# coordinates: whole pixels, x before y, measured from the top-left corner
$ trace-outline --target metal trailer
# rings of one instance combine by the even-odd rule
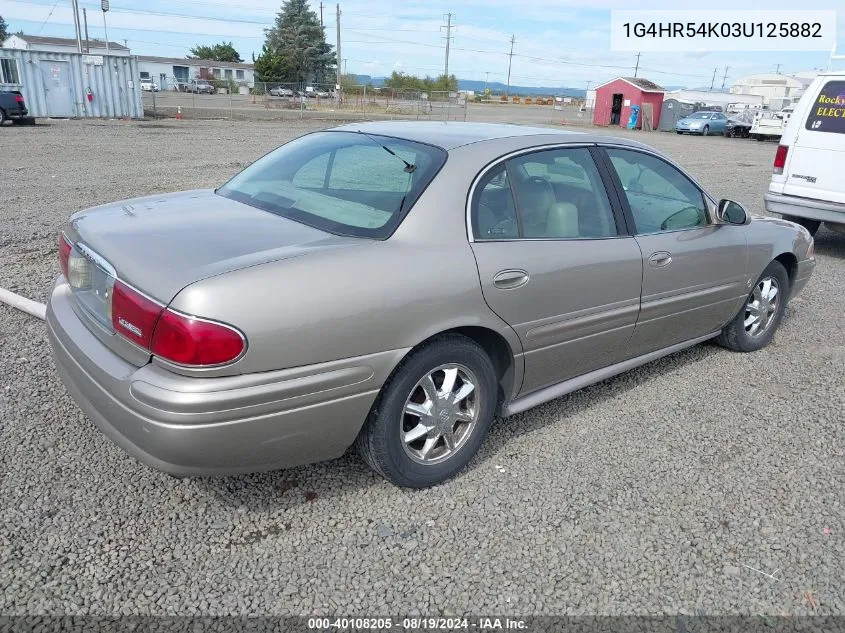
[[[144,115],[141,95],[137,57],[95,55],[0,48],[0,60],[14,60],[17,66],[18,84],[0,84],[0,89],[20,90],[24,97],[31,116],[61,118],[126,118],[141,119]]]

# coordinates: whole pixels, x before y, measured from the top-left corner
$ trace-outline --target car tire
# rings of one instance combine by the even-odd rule
[[[723,347],[739,352],[752,352],[761,349],[770,343],[782,319],[790,291],[789,277],[784,266],[777,261],[772,261],[763,272],[755,284],[753,289],[737,314],[716,339],[717,343]],[[772,289],[777,292],[772,296]]]
[[[796,216],[782,215],[783,219],[793,222],[807,229],[811,236],[815,235],[821,225],[821,221]]]
[[[5,123],[6,119],[6,115],[4,110],[2,109],[0,109],[0,126],[1,126]]]
[[[702,136],[708,136],[709,134],[709,126],[707,125],[706,124],[702,130]]]
[[[464,468],[478,450],[492,423],[498,398],[497,378],[491,359],[477,343],[461,335],[450,334],[436,337],[423,344],[402,361],[383,387],[356,441],[357,451],[370,467],[397,486],[412,488],[424,488],[444,482]],[[447,372],[451,379],[451,386],[446,386]],[[446,440],[448,434],[451,438],[451,449]],[[465,390],[467,395],[457,400]]]

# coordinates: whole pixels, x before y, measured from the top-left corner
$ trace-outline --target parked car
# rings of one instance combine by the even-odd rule
[[[675,129],[678,134],[688,133],[689,134],[698,134],[706,136],[712,133],[722,133],[726,127],[727,121],[727,117],[720,112],[710,111],[699,111],[677,121]]]
[[[751,129],[754,118],[754,110],[746,109],[729,116],[723,133],[725,137],[747,138]]]
[[[187,92],[198,94],[214,94],[216,91],[213,85],[208,81],[204,79],[194,79],[184,85]]]
[[[272,96],[283,97],[293,97],[295,92],[291,89],[282,87],[274,87],[269,90],[269,94]]]
[[[160,91],[158,84],[149,79],[142,79],[140,83],[141,91],[156,92]]]
[[[462,469],[478,450],[496,414],[509,416],[710,338],[730,349],[749,353],[767,345],[774,337],[788,300],[802,290],[814,269],[813,239],[805,229],[780,219],[754,218],[737,202],[715,199],[666,156],[634,140],[519,126],[457,123],[360,122],[303,136],[262,157],[220,187],[117,202],[74,213],[58,238],[61,270],[47,305],[48,332],[59,372],[76,402],[107,436],[144,463],[179,476],[268,470],[338,457],[353,444],[374,469],[399,486],[422,487],[440,483]]]
[[[845,179],[842,175],[841,166],[845,160],[845,71],[819,75],[807,89],[789,117],[774,158],[773,173],[765,200],[766,210],[803,225],[814,235],[822,222],[835,229],[845,231]]]
[[[0,91],[0,125],[3,125],[8,119],[14,124],[34,124],[35,120],[29,116],[24,97],[20,91]]]

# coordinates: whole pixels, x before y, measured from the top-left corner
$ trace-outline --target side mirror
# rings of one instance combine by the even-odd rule
[[[718,204],[716,215],[718,220],[723,223],[735,225],[746,225],[750,223],[751,217],[742,205],[734,201],[726,199],[722,199]]]

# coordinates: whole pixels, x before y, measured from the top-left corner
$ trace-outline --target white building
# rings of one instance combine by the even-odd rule
[[[158,84],[160,90],[175,90],[178,84],[188,83],[192,79],[203,77],[213,77],[222,80],[232,80],[241,86],[254,87],[254,69],[252,64],[185,58],[174,58],[150,56],[139,56],[140,79],[149,79]]]
[[[710,106],[720,106],[725,110],[729,104],[740,104],[751,107],[761,107],[764,103],[764,99],[761,95],[753,94],[740,94],[725,92],[698,90],[677,90],[666,93],[665,99],[675,99],[679,101],[693,104],[700,103]]]
[[[64,53],[78,53],[77,39],[68,38],[33,36],[25,35],[11,35],[3,43],[1,47],[11,49],[43,52]],[[82,50],[83,54],[121,56],[131,56],[130,49],[123,45],[109,41],[107,53],[105,41],[93,39],[86,40],[82,38]]]
[[[758,95],[762,97],[764,105],[777,109],[779,105],[797,101],[806,87],[805,83],[792,76],[777,74],[759,74],[745,77],[735,82],[729,91],[735,95]]]

